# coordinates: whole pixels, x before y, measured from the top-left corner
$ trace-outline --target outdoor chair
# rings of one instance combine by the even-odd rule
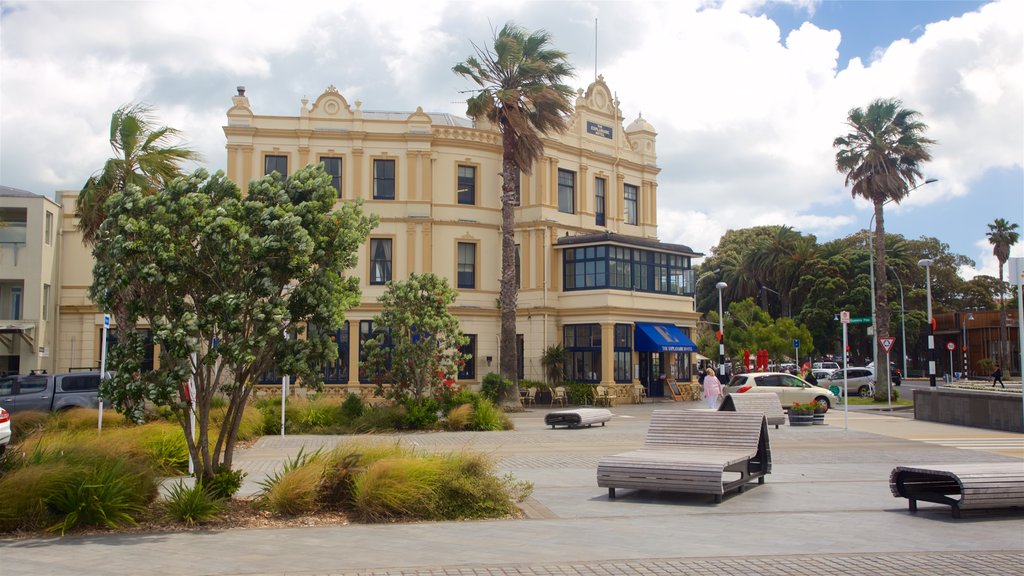
[[[537,389],[532,387],[530,387],[525,389],[525,393],[522,398],[523,403],[524,407],[526,406],[535,405],[535,400]]]
[[[554,406],[555,402],[562,406],[565,406],[567,401],[565,387],[559,386],[551,389],[551,405]]]

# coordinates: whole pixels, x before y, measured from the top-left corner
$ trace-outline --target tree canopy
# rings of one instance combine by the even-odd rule
[[[148,322],[160,351],[159,367],[150,372],[136,373],[142,349],[137,335],[133,334],[111,354],[110,369],[117,373],[103,384],[102,394],[121,410],[138,410],[143,400],[171,408],[181,422],[199,478],[210,478],[222,464],[230,469],[238,426],[251,391],[261,373],[274,369],[301,377],[308,388],[321,384],[320,366],[338,355],[327,331],[311,331],[302,338],[306,326],[340,327],[346,310],[359,303],[359,280],[343,273],[356,264],[358,251],[378,218],[364,215],[360,202],[334,207],[336,195],[329,176],[320,165],[300,169],[286,179],[269,175],[251,183],[246,197],[221,171],[211,176],[204,169],[177,179],[150,195],[134,184],[114,193],[104,206],[108,215],[101,225],[93,251],[96,258],[90,295],[102,308],[123,307],[131,323]],[[218,429],[211,421],[211,402],[218,393],[228,396],[227,414]],[[187,382],[194,373],[197,432],[194,442],[190,421]],[[130,283],[137,287],[127,302],[120,288]]]

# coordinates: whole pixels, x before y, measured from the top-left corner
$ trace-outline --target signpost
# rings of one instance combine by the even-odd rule
[[[795,350],[795,358],[798,371],[800,366],[799,355],[800,339],[793,339],[793,346]]]
[[[101,383],[106,377],[106,358],[108,333],[111,322],[111,318],[110,314],[103,314],[103,321],[101,351],[101,356],[100,375]],[[100,395],[98,401],[98,432],[102,431],[103,410],[104,406],[102,395]]]
[[[879,342],[886,354],[885,365],[886,370],[890,370],[890,351],[892,350],[895,340],[893,337],[880,337]],[[892,407],[891,401],[892,399],[892,387],[891,380],[887,389],[888,401],[888,408],[891,413]],[[879,368],[876,364],[876,370]]]
[[[949,352],[950,361],[949,365],[950,381],[952,381],[953,361],[953,352],[956,348],[956,344],[950,340],[946,345],[947,349]]]
[[[848,344],[848,326],[851,320],[849,311],[840,311],[840,318],[843,329],[843,386],[844,408],[844,431],[848,431],[848,380],[847,359],[848,355],[846,352]]]

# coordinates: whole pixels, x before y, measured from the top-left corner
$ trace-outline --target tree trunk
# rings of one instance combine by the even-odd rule
[[[515,272],[515,173],[518,168],[511,155],[514,144],[510,130],[503,130],[503,159],[501,204],[502,208],[502,261],[499,303],[500,307],[499,371],[502,377],[514,383],[518,382],[516,334],[517,305],[518,289]],[[521,408],[517,384],[510,387],[503,386],[499,398],[502,405],[514,408]]]
[[[889,365],[886,352],[880,343],[880,338],[889,336],[890,326],[890,313],[887,294],[886,253],[883,210],[883,201],[876,201],[874,205],[876,225],[874,244],[874,263],[875,319],[875,331],[873,345],[876,351],[875,356],[876,399],[887,399],[889,395],[890,377]]]

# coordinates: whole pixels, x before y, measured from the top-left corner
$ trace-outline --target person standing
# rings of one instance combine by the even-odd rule
[[[997,365],[992,375],[993,381],[992,387],[994,388],[997,382],[1005,389],[1005,385],[1002,380],[1002,372],[1000,366]]]
[[[718,400],[721,395],[723,390],[722,385],[712,369],[708,367],[703,382],[705,400],[709,409],[717,409]]]

